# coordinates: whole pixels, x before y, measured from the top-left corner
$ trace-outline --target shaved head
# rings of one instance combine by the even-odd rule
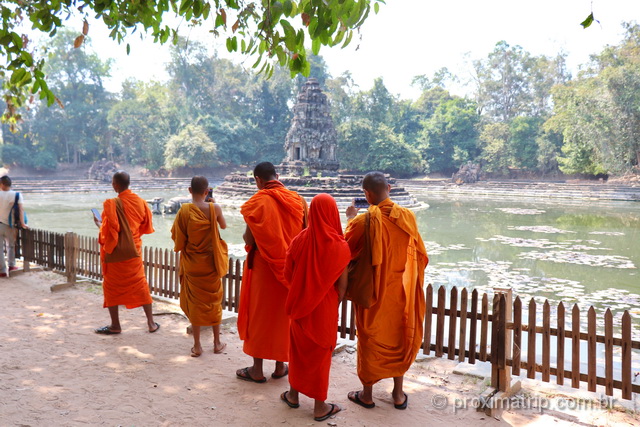
[[[209,186],[209,183],[206,177],[202,176],[194,176],[191,181],[191,182],[190,186],[193,193],[197,194],[201,194],[208,190]]]
[[[262,162],[255,166],[253,173],[254,177],[257,177],[264,181],[268,181],[277,179],[277,176],[275,168],[273,164],[269,162]]]
[[[364,190],[366,190],[377,196],[381,196],[387,192],[389,184],[386,178],[382,172],[370,172],[365,175],[362,186]]]
[[[122,170],[118,170],[113,176],[112,183],[116,191],[123,191],[128,189],[130,184],[130,175],[126,172]]]

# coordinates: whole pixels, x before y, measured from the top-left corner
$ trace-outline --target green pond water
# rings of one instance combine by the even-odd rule
[[[640,296],[640,243],[640,203],[560,202],[505,199],[499,200],[471,199],[453,199],[417,193],[417,198],[429,204],[429,208],[416,213],[421,233],[426,244],[430,259],[425,281],[434,285],[491,291],[495,287],[511,286],[526,304],[532,296],[539,302],[549,299],[554,313],[556,303],[563,300],[568,309],[576,302],[581,308],[593,305],[600,311],[611,307],[616,324],[625,309],[634,316],[634,337],[639,340]],[[73,231],[79,234],[94,236],[98,234],[89,209],[100,208],[104,199],[115,194],[100,193],[94,194],[26,194],[25,201],[30,226],[60,232]],[[231,256],[242,257],[244,253],[242,239],[244,224],[238,210],[229,208],[224,210],[229,227],[220,234],[229,243]],[[154,215],[155,234],[143,237],[144,245],[171,248],[170,230],[174,216]],[[167,200],[186,192],[138,191],[143,198],[163,197]]]

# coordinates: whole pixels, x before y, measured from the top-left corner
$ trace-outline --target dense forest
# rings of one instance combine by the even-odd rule
[[[473,61],[472,96],[460,97],[447,90],[461,78],[443,67],[432,76],[417,75],[413,82],[422,92],[417,100],[400,99],[388,91],[382,79],[377,79],[370,89],[359,88],[348,73],[334,77],[321,57],[310,54],[311,76],[317,78],[330,99],[333,117],[339,137],[339,156],[342,168],[355,171],[377,169],[404,176],[420,173],[450,174],[467,161],[479,162],[485,172],[502,177],[515,170],[539,176],[554,174],[621,174],[638,168],[640,161],[640,25],[625,24],[625,36],[617,46],[608,46],[572,77],[565,67],[565,55],[537,56],[501,40],[487,57]],[[54,170],[59,162],[77,163],[106,158],[122,163],[143,166],[153,173],[225,165],[248,165],[260,160],[280,161],[283,157],[283,143],[291,121],[291,108],[304,77],[290,78],[288,70],[276,70],[270,80],[208,52],[202,44],[183,40],[173,47],[167,69],[170,79],[165,83],[127,80],[119,93],[109,93],[103,85],[111,72],[111,64],[92,52],[90,43],[73,50],[75,33],[61,31],[48,44],[48,84],[61,102],[49,108],[44,105],[22,112],[23,121],[15,134],[3,125],[2,163],[44,170]]]

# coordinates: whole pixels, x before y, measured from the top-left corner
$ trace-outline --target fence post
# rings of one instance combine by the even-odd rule
[[[77,279],[77,265],[78,243],[78,238],[76,234],[72,232],[65,233],[65,270],[67,274],[67,279],[69,283],[75,284]]]
[[[52,292],[68,288],[74,285],[77,279],[77,264],[76,260],[78,251],[78,238],[76,234],[72,232],[67,232],[64,236],[64,262],[65,274],[67,281],[64,283],[51,285],[50,290]],[[52,249],[49,253],[53,253]]]
[[[31,237],[32,231],[29,229],[20,229],[20,235],[22,239],[21,244],[21,249],[23,261],[23,271],[28,272],[30,271],[30,265],[29,261],[31,258]]]
[[[503,288],[496,287],[494,290],[497,295],[504,295],[504,309],[501,314],[502,318],[501,320],[503,328],[501,331],[503,333],[502,342],[504,343],[503,356],[505,361],[512,360],[512,353],[513,347],[512,343],[513,339],[513,293],[512,288],[507,287]],[[510,392],[512,386],[511,381],[512,367],[505,363],[504,368],[500,373],[499,385],[498,390],[506,392]]]
[[[491,386],[480,395],[478,410],[484,411],[487,415],[495,417],[499,415],[505,407],[505,401],[519,391],[521,387],[520,380],[513,384],[511,382],[511,369],[508,362],[514,363],[511,358],[512,350],[512,340],[511,336],[513,327],[512,310],[512,290],[508,288],[494,288],[493,308],[491,322],[491,352],[490,356],[491,368]]]

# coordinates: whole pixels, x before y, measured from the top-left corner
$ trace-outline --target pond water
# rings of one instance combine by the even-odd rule
[[[454,199],[417,194],[418,199],[429,204],[429,208],[416,213],[421,233],[426,243],[430,259],[425,282],[438,286],[476,288],[481,292],[490,291],[495,287],[511,286],[526,303],[532,296],[541,303],[548,297],[553,308],[561,300],[568,309],[576,302],[581,308],[593,305],[600,309],[611,308],[617,325],[624,309],[630,311],[637,327],[640,315],[640,243],[640,203],[607,203],[592,201],[576,202],[526,201],[518,200]],[[26,194],[25,201],[30,226],[60,232],[73,231],[79,234],[95,236],[97,232],[89,209],[101,208],[102,200],[115,194]],[[245,225],[237,209],[226,209],[225,214],[229,227],[220,234],[229,243],[231,256],[243,257],[242,233]],[[155,215],[154,220],[155,233],[144,237],[145,245],[172,248],[170,231],[174,216]],[[186,192],[140,191],[140,195],[147,200],[160,195],[166,199]],[[634,338],[640,339],[639,328],[635,327]]]

